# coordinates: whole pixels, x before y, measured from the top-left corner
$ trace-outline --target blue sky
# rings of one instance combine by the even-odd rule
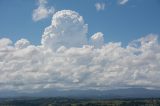
[[[128,0],[127,4],[122,5],[118,4],[118,0],[67,0],[69,1],[63,0],[49,0],[47,6],[52,6],[54,7],[56,11],[67,9],[73,10],[77,12],[82,16],[89,27],[88,32],[88,37],[99,31],[104,33],[105,42],[121,42],[125,45],[129,42],[133,40],[141,37],[151,33],[158,34],[160,34],[160,1],[158,0]],[[15,42],[16,41],[21,38],[25,38],[29,40],[32,44],[36,44],[36,45],[40,44],[41,38],[41,36],[43,32],[45,27],[50,25],[51,20],[51,16],[42,20],[36,22],[32,20],[32,13],[35,8],[37,8],[37,1],[35,0],[1,0],[0,3],[0,38],[6,37],[9,38]],[[105,9],[103,10],[97,11],[95,7],[95,3],[105,3]]]

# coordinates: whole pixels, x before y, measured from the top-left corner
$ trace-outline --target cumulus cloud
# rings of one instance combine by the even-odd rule
[[[45,6],[47,5],[47,0],[38,0],[38,8],[34,9],[33,11],[32,18],[34,21],[38,21],[46,18],[54,13],[55,11],[54,7],[49,7]]]
[[[99,32],[95,33],[95,34],[91,36],[91,43],[96,47],[101,47],[104,43],[103,33],[102,32]]]
[[[30,45],[30,42],[28,40],[24,39],[22,39],[18,40],[15,44],[15,47],[17,48],[21,48],[19,49],[24,48],[25,48]]]
[[[87,24],[84,24],[84,21],[82,16],[81,16],[77,13],[73,11],[67,10],[63,10],[58,12],[53,16],[51,25],[46,28],[45,29],[44,34],[42,36],[42,42],[41,40],[42,45],[44,45],[53,49],[54,50],[55,50],[61,46],[70,47],[81,47],[87,43],[87,39],[86,39],[88,27]]]
[[[121,5],[125,5],[129,0],[118,0],[118,4]]]
[[[87,31],[87,24],[85,24],[83,18],[77,13],[73,11],[69,10],[63,10],[58,12],[53,16],[51,25],[45,29],[44,33],[42,36],[42,44],[37,46],[30,44],[28,40],[22,39],[13,44],[11,40],[4,38],[0,40],[0,90],[14,90],[18,92],[25,92],[38,91],[46,89],[57,89],[61,90],[70,89],[96,89],[101,90],[134,87],[140,87],[147,88],[160,89],[160,61],[160,46],[158,40],[158,36],[153,34],[148,35],[139,39],[135,40],[130,43],[125,47],[121,46],[121,42],[110,42],[104,44],[103,39],[103,34],[99,32],[95,34],[91,37],[92,43],[89,43],[86,37]],[[98,44],[98,47],[94,46]]]
[[[12,41],[10,39],[6,38],[2,38],[1,40],[0,38],[0,45],[1,49],[3,47],[5,47],[12,44]]]
[[[101,11],[105,9],[106,4],[104,3],[96,3],[95,6],[97,11]]]

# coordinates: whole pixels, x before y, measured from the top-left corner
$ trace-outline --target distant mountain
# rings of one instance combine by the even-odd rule
[[[54,90],[47,90],[39,92],[31,93],[20,93],[13,91],[9,91],[11,92],[6,91],[0,92],[0,98],[5,98],[22,97],[62,97],[79,98],[103,98],[108,99],[117,98],[160,98],[160,90],[152,90],[141,88],[130,88],[126,89],[122,89],[110,90],[105,90],[101,91],[97,90],[70,90],[66,91]]]

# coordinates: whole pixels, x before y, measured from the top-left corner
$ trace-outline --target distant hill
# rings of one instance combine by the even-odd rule
[[[105,90],[101,91],[97,90],[70,90],[66,91],[54,90],[47,90],[39,92],[31,93],[20,93],[13,91],[6,91],[0,92],[0,98],[21,97],[63,97],[80,98],[103,98],[107,99],[118,98],[160,98],[160,90],[152,90],[141,88],[129,88],[127,89],[123,89],[109,90]]]

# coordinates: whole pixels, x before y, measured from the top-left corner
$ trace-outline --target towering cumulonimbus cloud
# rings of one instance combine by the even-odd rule
[[[101,90],[122,88],[137,87],[157,89],[160,89],[160,50],[160,46],[158,40],[158,35],[150,34],[137,40],[135,40],[127,45],[126,47],[121,46],[121,42],[112,42],[104,43],[103,33],[99,32],[90,37],[91,42],[87,41],[87,24],[85,24],[83,18],[76,12],[69,10],[63,10],[56,13],[53,16],[51,25],[45,29],[44,33],[42,36],[42,44],[37,46],[31,44],[28,40],[24,39],[18,40],[14,45],[10,39],[4,38],[0,39],[0,91],[7,90],[14,90],[18,92],[25,92],[40,91],[46,89],[70,90],[75,89],[94,89]]]
[[[47,46],[45,47],[53,48],[51,49],[55,50],[61,46],[64,46],[68,48],[71,47],[81,47],[86,44],[87,44],[87,34],[88,28],[87,24],[84,24],[84,22],[83,17],[78,14],[77,12],[69,10],[63,10],[54,14],[51,25],[49,27],[45,28],[44,34],[42,36],[42,45]]]

